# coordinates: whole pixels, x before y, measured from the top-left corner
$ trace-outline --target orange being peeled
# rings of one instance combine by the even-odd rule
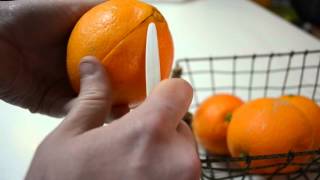
[[[81,58],[88,55],[95,56],[99,59],[104,66],[110,79],[114,97],[114,104],[134,104],[144,99],[146,95],[145,84],[145,57],[146,35],[148,25],[152,22],[156,24],[159,44],[161,73],[161,79],[168,78],[170,73],[173,59],[173,44],[169,29],[165,19],[157,9],[145,3],[135,0],[109,0],[93,8],[83,15],[77,23],[72,32],[68,43],[67,52],[67,68],[70,81],[74,90],[78,92],[80,84],[79,65]]]

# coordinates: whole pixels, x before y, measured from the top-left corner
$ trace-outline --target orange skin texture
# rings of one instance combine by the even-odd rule
[[[164,18],[157,9],[145,3],[134,0],[110,0],[99,5],[93,8],[83,15],[74,28],[69,39],[67,50],[67,68],[71,84],[75,91],[79,92],[80,83],[79,66],[81,58],[89,55],[96,56],[103,64],[107,72],[113,90],[114,104],[134,104],[138,103],[144,99],[146,95],[145,84],[145,52],[147,28],[149,23],[154,22],[157,28],[160,55],[161,79],[165,79],[169,77],[173,60],[173,44],[171,35],[167,24]]]
[[[231,115],[234,110],[242,105],[243,101],[237,97],[231,95],[225,94],[221,94],[212,96],[207,99],[200,105],[195,114],[192,125],[192,128],[198,142],[203,145],[204,148],[209,152],[214,153],[212,154],[228,155],[229,153],[227,145],[227,131],[229,123],[227,119],[228,114]]]
[[[314,138],[314,147],[312,148],[316,149],[320,148],[320,107],[312,100],[306,97],[297,95],[289,95],[285,96],[282,96],[281,99],[285,100],[292,104],[305,114],[313,128]]]
[[[261,98],[247,103],[236,110],[229,126],[227,138],[228,145],[230,152],[233,157],[240,157],[244,155],[256,156],[257,155],[267,155],[301,151],[310,150],[313,144],[312,128],[305,116],[301,111],[291,104],[286,101],[280,99],[266,98]],[[260,160],[253,160],[250,167],[256,167],[286,162],[285,158],[280,159]],[[277,168],[276,166],[271,168],[265,168],[258,170],[251,170],[250,173],[262,173],[267,174],[275,172]],[[303,163],[309,160],[311,157],[302,156],[294,158],[293,162],[298,163]],[[299,169],[299,167],[290,165],[279,172],[285,173],[295,171]],[[240,164],[241,166],[245,166],[244,164]]]

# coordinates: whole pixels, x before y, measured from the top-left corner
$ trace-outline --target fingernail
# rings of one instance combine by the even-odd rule
[[[82,76],[85,76],[93,74],[96,70],[95,64],[91,62],[85,61],[83,62],[81,62],[80,65],[80,72]]]

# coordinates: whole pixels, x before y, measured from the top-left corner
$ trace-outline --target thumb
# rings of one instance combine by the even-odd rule
[[[80,92],[78,97],[76,98],[70,111],[61,125],[61,128],[63,131],[72,132],[76,134],[79,134],[91,129],[102,126],[110,110],[112,102],[111,89],[107,79],[106,73],[104,68],[96,58],[88,56],[82,59],[80,65],[80,77],[81,75],[80,84]]]
[[[124,116],[123,119],[139,119],[139,120],[143,126],[149,129],[156,130],[164,129],[169,130],[176,130],[182,118],[187,111],[192,99],[192,88],[186,81],[179,79],[171,79],[162,81],[153,91],[143,104],[142,104],[133,111]]]

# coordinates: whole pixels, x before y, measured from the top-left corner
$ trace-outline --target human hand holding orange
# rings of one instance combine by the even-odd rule
[[[66,105],[76,94],[70,87],[66,71],[65,59],[66,54],[70,81],[75,91],[79,91],[79,75],[78,68],[80,59],[85,56],[90,55],[98,57],[108,71],[113,89],[115,89],[114,100],[117,107],[112,109],[116,116],[128,111],[127,104],[137,103],[144,99],[145,95],[144,59],[146,31],[148,23],[154,22],[158,29],[162,79],[168,78],[173,58],[173,46],[171,36],[166,22],[160,13],[153,7],[141,2],[132,0],[120,1],[108,1],[92,9],[78,22],[71,35],[68,46],[68,54],[66,52],[68,37],[77,20],[90,8],[103,0],[87,1],[49,1],[33,0],[27,1],[1,2],[1,9],[0,13],[4,15],[0,23],[0,58],[7,60],[1,62],[0,71],[0,98],[7,102],[27,108],[32,112],[38,112],[54,116],[63,116],[66,112]]]
[[[106,126],[102,126],[106,118],[110,114],[113,97],[111,87],[108,82],[107,75],[96,58],[84,58],[81,68],[80,91],[79,96],[68,103],[76,95],[70,88],[65,66],[66,46],[69,33],[77,20],[85,11],[100,2],[83,0],[73,1],[58,0],[54,1],[36,0],[22,1],[1,2],[0,9],[0,58],[5,60],[0,64],[0,98],[10,103],[27,108],[31,111],[56,116],[60,116],[66,113],[64,106],[68,105],[70,109],[65,119],[42,143],[36,153],[26,178],[34,180],[41,179],[108,179],[112,180],[125,179],[139,180],[144,179],[160,180],[164,179],[185,180],[198,180],[200,176],[200,163],[192,134],[189,128],[180,121],[187,110],[192,98],[192,89],[187,83],[181,80],[168,80],[161,83],[140,107]],[[183,93],[176,94],[177,89]]]
[[[0,99],[12,104],[21,106],[28,109],[32,112],[37,112],[54,116],[61,116],[65,114],[65,105],[76,95],[70,87],[65,65],[67,41],[70,33],[75,24],[82,14],[92,7],[104,0],[93,0],[89,1],[85,0],[70,1],[58,0],[54,1],[38,0],[33,0],[25,1],[1,1],[0,6]]]

